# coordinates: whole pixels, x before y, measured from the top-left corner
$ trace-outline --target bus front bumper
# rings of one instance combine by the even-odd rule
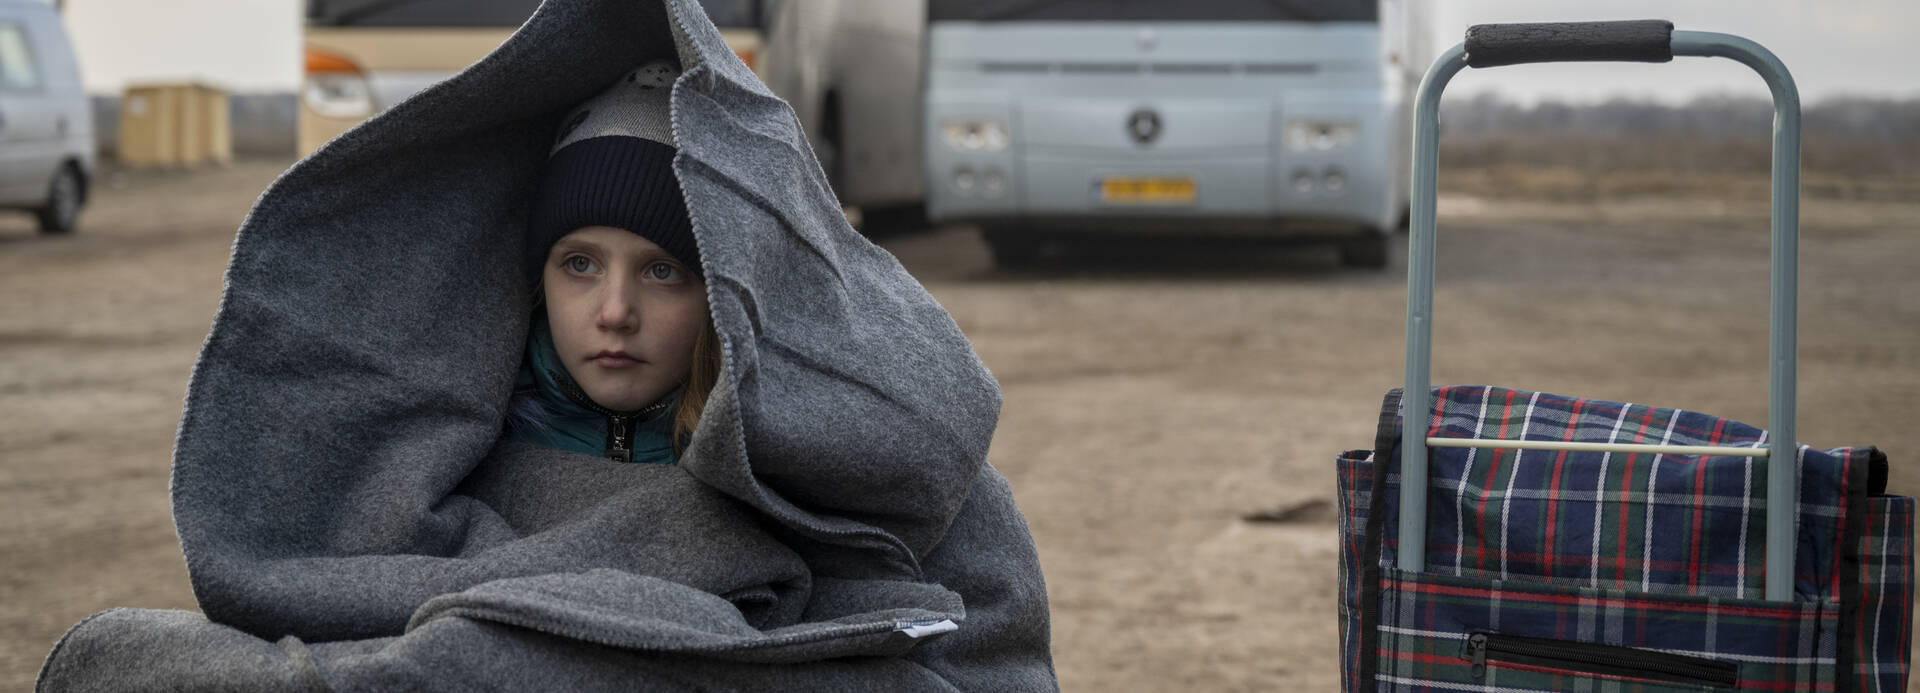
[[[1396,225],[1401,211],[1394,208],[1382,168],[1300,158],[1263,156],[1131,162],[1029,154],[996,167],[994,162],[938,162],[928,176],[928,216],[934,222],[964,222],[1000,227],[1026,227],[1064,232],[1075,231],[1241,235],[1282,234],[1326,234],[1326,227],[1342,225],[1386,229]]]

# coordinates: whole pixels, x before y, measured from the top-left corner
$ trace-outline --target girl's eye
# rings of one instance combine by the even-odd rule
[[[587,274],[592,272],[595,268],[592,260],[584,256],[578,255],[567,257],[563,262],[563,266],[573,272],[581,274]]]
[[[662,261],[649,266],[646,270],[647,277],[665,283],[675,283],[681,280],[682,270],[676,266]]]

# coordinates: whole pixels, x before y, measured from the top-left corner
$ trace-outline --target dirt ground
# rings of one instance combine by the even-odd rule
[[[1005,389],[1005,408],[991,458],[1011,480],[1038,542],[1052,602],[1055,658],[1067,690],[1141,691],[1336,690],[1334,453],[1369,444],[1379,397],[1400,379],[1405,280],[1400,258],[1384,273],[1342,269],[1326,250],[1225,251],[1200,247],[1075,248],[1045,270],[996,271],[975,232],[959,227],[885,241],[956,317]],[[194,608],[168,510],[169,457],[187,377],[215,310],[232,235],[256,196],[289,161],[256,161],[188,175],[132,174],[99,191],[74,237],[38,237],[24,214],[0,220],[0,689],[26,690],[53,641],[81,617],[112,606]],[[1662,199],[1563,203],[1445,197],[1437,274],[1435,383],[1482,383],[1692,408],[1763,424],[1766,419],[1766,229],[1764,203]],[[1802,246],[1799,437],[1813,445],[1878,444],[1895,459],[1895,490],[1920,491],[1920,472],[1906,473],[1920,447],[1920,267],[1920,203],[1807,201]],[[1243,515],[1286,508],[1302,509],[1293,523],[1247,523]]]

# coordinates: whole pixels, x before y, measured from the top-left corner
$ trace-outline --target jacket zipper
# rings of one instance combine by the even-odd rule
[[[603,454],[610,459],[621,462],[632,462],[634,434],[639,423],[653,419],[667,408],[668,400],[664,398],[639,410],[631,412],[618,412],[602,407],[596,403],[569,377],[564,373],[549,369],[548,374],[559,386],[565,396],[576,405],[608,418],[608,433]]]
[[[1637,648],[1480,632],[1470,634],[1467,643],[1467,656],[1472,662],[1472,676],[1476,679],[1484,678],[1489,660],[1590,673],[1664,682],[1733,687],[1738,685],[1738,668],[1733,663]]]
[[[633,417],[623,416],[615,416],[610,418],[606,455],[613,460],[623,462],[631,462],[632,445],[631,445],[634,422]]]

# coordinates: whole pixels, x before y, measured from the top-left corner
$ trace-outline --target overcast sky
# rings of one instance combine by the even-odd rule
[[[1668,18],[1679,28],[1735,33],[1755,40],[1776,52],[1794,74],[1805,101],[1840,95],[1920,97],[1920,61],[1911,45],[1920,24],[1920,0],[1611,0],[1406,0],[1431,3],[1436,46],[1455,44],[1468,25],[1487,22]],[[66,0],[66,13],[90,91],[115,93],[128,82],[198,78],[238,91],[292,91],[299,80],[300,0]],[[1449,88],[1450,95],[1494,90],[1524,102],[1545,98],[1590,101],[1618,95],[1651,97],[1675,101],[1710,92],[1765,96],[1760,79],[1742,66],[1722,59],[1688,59],[1676,65],[1579,65],[1521,66],[1463,73]]]

